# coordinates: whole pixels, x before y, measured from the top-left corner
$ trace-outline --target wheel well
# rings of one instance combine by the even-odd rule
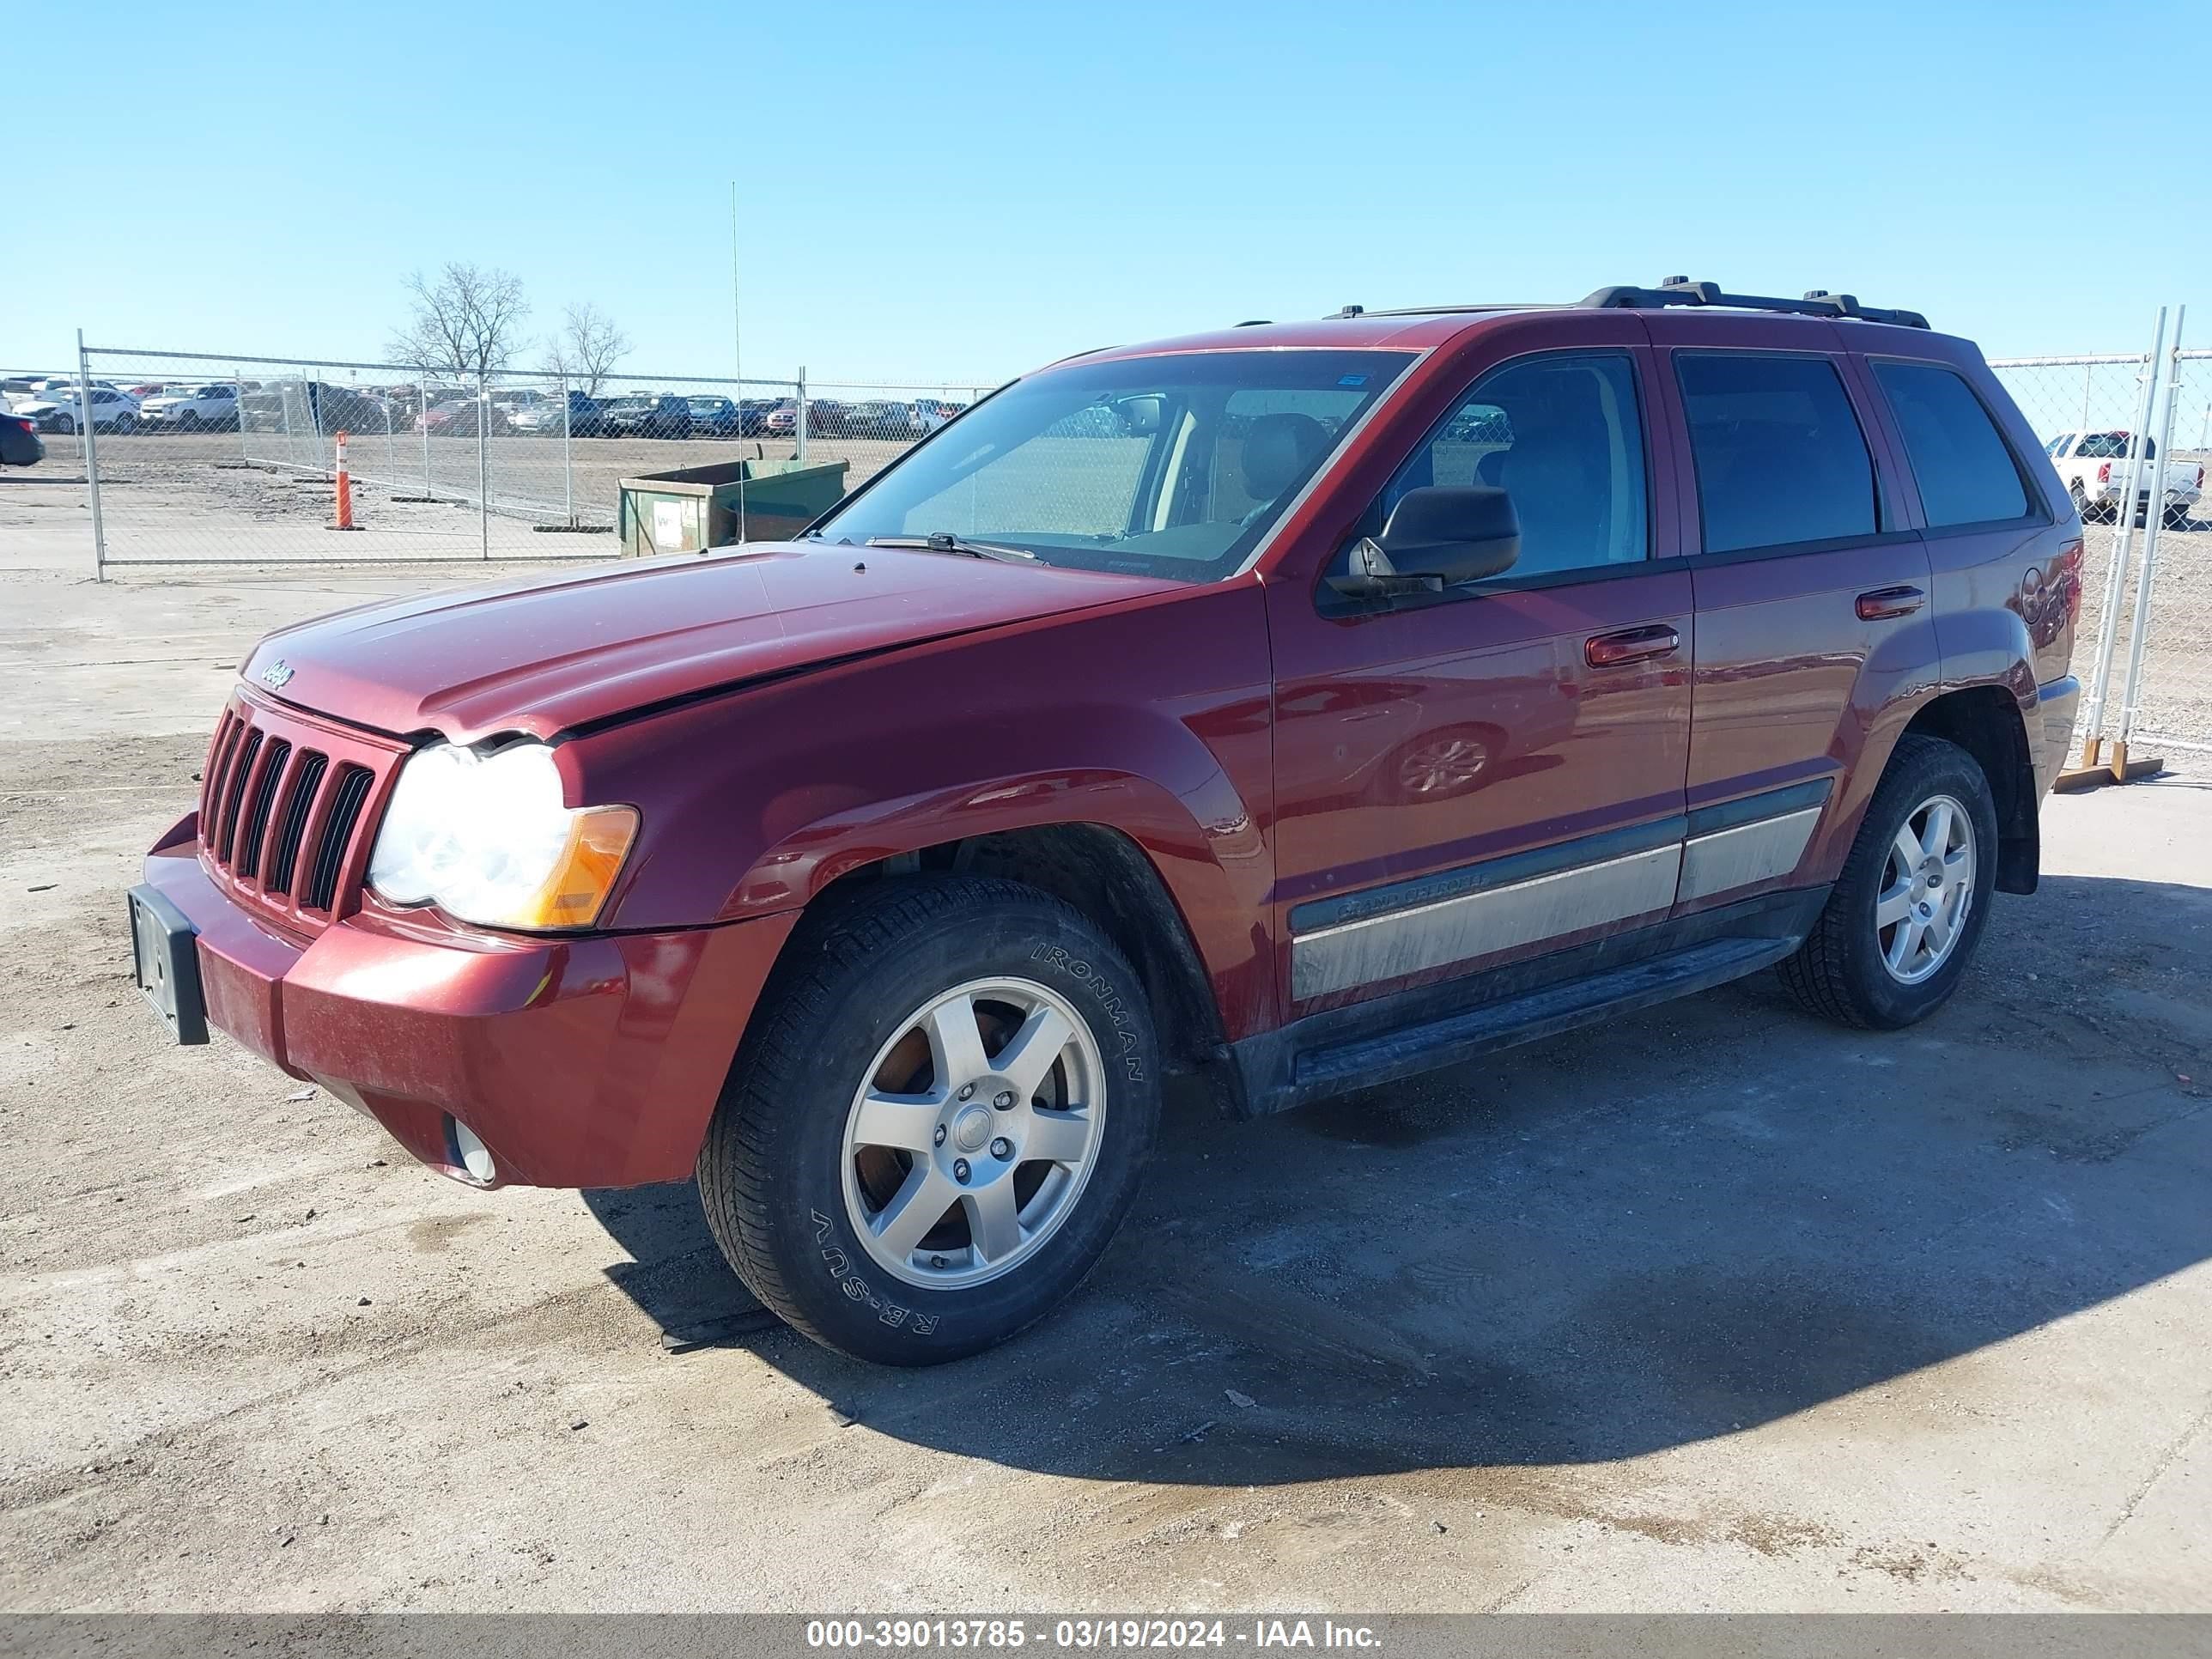
[[[876,879],[933,872],[987,874],[1019,881],[1072,905],[1099,927],[1137,969],[1155,1016],[1165,1070],[1200,1079],[1220,1110],[1232,1116],[1246,1115],[1241,1073],[1231,1061],[1209,981],[1180,911],[1146,854],[1126,834],[1103,824],[1051,825],[945,842],[860,866],[840,877],[815,902]]]
[[[2032,894],[2037,888],[2039,869],[2039,800],[2025,724],[2014,696],[2002,686],[1979,686],[1943,694],[1918,710],[1906,731],[1941,738],[1966,750],[1978,763],[1990,782],[2001,834],[1996,885],[1999,891]]]

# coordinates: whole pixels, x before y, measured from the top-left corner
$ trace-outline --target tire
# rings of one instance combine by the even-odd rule
[[[2179,532],[2192,529],[2191,508],[2188,505],[2177,504],[2164,508],[2164,527]]]
[[[127,435],[135,431],[137,424],[136,417],[127,413],[118,417],[112,424],[111,429],[119,435]]]
[[[1127,1214],[1155,1140],[1159,1111],[1156,1036],[1139,980],[1115,947],[1080,913],[1023,884],[995,878],[953,877],[888,881],[800,925],[751,1019],[697,1162],[698,1184],[708,1225],[734,1270],[761,1301],[813,1340],[860,1359],[910,1367],[953,1360],[1000,1343],[1054,1310],[1087,1274]],[[989,1070],[1024,1030],[1049,1044],[1064,1024],[1067,1040],[1008,1079]],[[930,1027],[933,1004],[956,1033],[964,1008],[981,1070],[959,1066]],[[862,1239],[861,1227],[889,1222],[912,1193],[911,1247]],[[994,1264],[975,1231],[992,1195],[1006,1246]],[[903,1094],[876,1131],[860,1109],[870,1091]],[[1049,1138],[1069,1157],[1055,1163],[1020,1155]],[[1042,1079],[1024,1101],[1010,1103],[1042,1064]],[[1031,1109],[1082,1100],[1084,1112]],[[1028,1010],[992,994],[1035,996]]]
[[[62,416],[57,419],[55,429],[63,435],[74,435],[76,430],[76,424],[72,416]]]
[[[2069,495],[2077,515],[2086,521],[2092,520],[2094,509],[2078,480],[2069,484]]]
[[[1810,935],[1778,970],[1784,984],[1805,1010],[1851,1028],[1898,1029],[1922,1020],[1948,1000],[1967,969],[1988,917],[1996,866],[1998,830],[1990,782],[1972,755],[1943,739],[1911,733],[1899,740],[1868,809],[1840,877]],[[1897,879],[1905,863],[1899,838],[1929,827],[1926,813],[1942,802],[1953,810],[1954,837],[1962,836],[1970,866],[1954,884],[1924,891],[1921,882]],[[1941,954],[1923,961],[1900,929],[1926,927],[1919,915],[1941,921],[1949,915]],[[1907,920],[1885,927],[1878,919],[1878,906],[1905,903]],[[1923,849],[1919,867],[1931,872]]]
[[[177,416],[174,423],[177,430],[181,434],[197,431],[200,424],[198,414],[187,410]]]

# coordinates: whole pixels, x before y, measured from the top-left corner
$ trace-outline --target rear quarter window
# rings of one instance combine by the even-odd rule
[[[1896,418],[1930,529],[2015,520],[2027,516],[2032,506],[2016,459],[1977,394],[1960,374],[1942,367],[1875,360],[1870,365]]]

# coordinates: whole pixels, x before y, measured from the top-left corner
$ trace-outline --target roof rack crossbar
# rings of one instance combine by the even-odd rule
[[[1926,330],[1930,326],[1924,316],[1914,311],[1863,307],[1855,296],[1814,289],[1798,300],[1729,294],[1712,282],[1692,282],[1683,276],[1669,276],[1656,287],[1611,286],[1597,289],[1579,302],[1583,308],[1650,308],[1708,306],[1759,310],[1829,318],[1847,318]]]

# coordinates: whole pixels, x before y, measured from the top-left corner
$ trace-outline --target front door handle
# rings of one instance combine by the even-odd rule
[[[1610,668],[1664,658],[1680,649],[1680,634],[1672,626],[1659,624],[1593,635],[1585,641],[1585,661],[1593,669]]]
[[[1871,621],[1899,617],[1913,613],[1924,605],[1926,597],[1923,591],[1912,586],[1898,586],[1861,593],[1855,601],[1856,612],[1860,620]]]

